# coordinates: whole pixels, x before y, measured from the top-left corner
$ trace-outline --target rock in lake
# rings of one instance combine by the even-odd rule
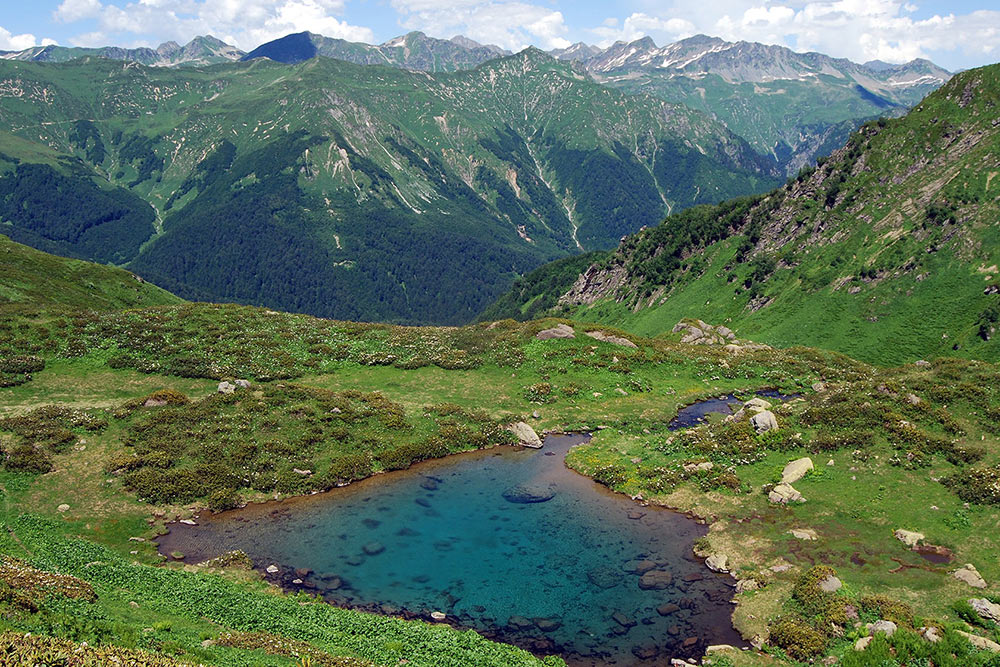
[[[771,403],[759,397],[752,398],[744,403],[744,408],[751,414],[764,411],[771,409],[772,405]]]
[[[777,420],[774,413],[768,410],[764,410],[755,414],[751,417],[751,422],[758,433],[762,433],[777,429],[778,425]]]
[[[370,556],[376,555],[380,554],[385,551],[385,546],[378,542],[371,542],[363,546],[364,553]]]
[[[537,333],[535,338],[539,340],[562,339],[568,339],[575,338],[575,334],[574,330],[571,326],[564,324],[559,324],[552,328],[542,330]]]
[[[728,557],[724,554],[713,554],[706,559],[705,564],[712,572],[724,573],[728,572],[727,565],[728,567]]]
[[[791,485],[800,480],[810,471],[814,469],[814,465],[810,457],[805,457],[789,462],[784,468],[782,474],[782,483]]]
[[[438,611],[433,611],[430,615],[431,619],[438,622],[443,622],[446,618],[446,614],[442,612]]]
[[[653,570],[643,574],[639,579],[638,585],[641,590],[663,590],[671,586],[672,582],[672,575],[669,571],[663,570]]]
[[[540,448],[544,445],[541,440],[533,428],[527,422],[517,422],[509,426],[508,430],[516,436],[520,445],[532,448]]]
[[[967,563],[961,568],[952,573],[952,576],[960,581],[962,581],[973,587],[982,589],[988,586],[973,564]]]
[[[540,486],[518,485],[509,488],[502,493],[504,499],[511,503],[522,504],[541,503],[552,499],[555,495],[555,490],[550,486]]]

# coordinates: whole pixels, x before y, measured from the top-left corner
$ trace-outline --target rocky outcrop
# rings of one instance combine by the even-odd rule
[[[627,282],[628,273],[624,266],[617,264],[608,268],[600,268],[596,265],[592,265],[583,273],[579,276],[569,291],[558,300],[560,305],[572,305],[591,304],[601,299],[614,297],[620,288]]]
[[[602,331],[587,331],[586,335],[597,340],[614,344],[634,349],[638,349],[637,345],[629,339]]]
[[[765,410],[751,416],[751,422],[758,434],[778,429],[779,427],[776,417],[772,411]]]
[[[769,493],[768,497],[771,502],[781,504],[788,504],[794,502],[804,502],[805,500],[801,493],[795,489],[789,484],[782,483],[775,486]]]
[[[782,474],[782,483],[790,485],[802,479],[806,474],[814,469],[814,465],[810,457],[805,457],[789,462],[784,468]]]
[[[959,630],[955,631],[964,637],[975,647],[982,650],[988,650],[995,653],[1000,653],[1000,644],[986,638]]]
[[[991,621],[995,623],[1000,623],[1000,604],[996,604],[985,598],[968,599],[970,605],[980,617]]]
[[[683,319],[672,329],[672,333],[682,333],[681,342],[702,345],[724,345],[728,343],[736,343],[736,336],[731,330],[723,326],[715,327],[699,319]]]
[[[509,426],[508,430],[513,433],[518,440],[521,446],[533,448],[542,448],[543,442],[532,427],[524,421],[517,422]]]
[[[968,563],[951,574],[953,577],[975,588],[983,589],[987,587],[987,584],[973,564]]]
[[[908,547],[912,548],[917,546],[922,541],[925,539],[925,535],[921,533],[902,529],[898,529],[894,531],[894,536]]]
[[[561,323],[553,327],[539,331],[534,337],[539,340],[562,339],[570,339],[575,338],[574,328],[566,324]]]

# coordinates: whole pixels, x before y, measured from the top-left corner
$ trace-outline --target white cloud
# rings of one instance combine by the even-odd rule
[[[34,35],[28,33],[15,35],[1,26],[0,29],[0,50],[9,51],[20,51],[36,45],[41,45],[43,46],[56,43],[53,40],[47,39],[38,40]]]
[[[352,25],[337,17],[344,12],[344,0],[134,0],[121,7],[96,0],[63,0],[54,13],[55,20],[70,23],[84,19],[95,19],[97,29],[74,37],[71,43],[81,46],[95,46],[124,41],[136,45],[171,39],[182,42],[201,34],[213,34],[248,51],[264,42],[295,32],[309,31],[354,41],[374,41],[373,31],[366,27]]]
[[[616,41],[623,41],[630,42],[647,35],[651,36],[660,44],[676,41],[695,34],[696,30],[695,24],[688,20],[676,17],[668,18],[660,18],[643,13],[633,13],[622,22],[620,27],[617,19],[612,18],[606,19],[600,27],[595,28],[590,31],[599,38],[599,45],[605,47]]]
[[[620,26],[604,24],[589,30],[604,43],[618,39],[631,40],[648,33],[659,43],[665,43],[698,32],[721,37],[728,40],[743,40],[790,46],[799,51],[817,51],[858,61],[877,59],[893,62],[903,62],[919,57],[930,57],[932,53],[961,52],[981,63],[983,56],[1000,58],[1000,11],[981,10],[963,14],[936,15],[918,19],[913,16],[919,7],[904,0],[720,0],[713,2],[698,0],[674,0],[644,14],[634,14],[623,21]]]
[[[493,44],[515,51],[520,50],[531,44],[544,49],[565,48],[571,44],[565,37],[568,30],[562,13],[545,7],[517,0],[488,1],[480,0],[391,0],[391,6],[402,15],[401,26],[411,30],[420,30],[436,37],[445,38],[460,34],[482,43]]]

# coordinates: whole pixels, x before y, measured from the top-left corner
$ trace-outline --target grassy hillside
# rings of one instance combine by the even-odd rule
[[[51,310],[55,307],[80,310],[106,311],[181,303],[182,300],[122,269],[98,265],[90,262],[62,258],[38,251],[11,240],[0,234],[0,300],[0,312],[12,310],[34,310],[40,308]]]
[[[960,74],[901,119],[868,123],[841,149],[768,195],[685,211],[625,240],[616,252],[587,271],[561,300],[560,313],[584,320],[613,324],[648,336],[668,332],[682,317],[695,317],[736,328],[741,336],[778,345],[804,344],[842,351],[858,358],[886,365],[943,354],[994,360],[999,352],[996,331],[1000,310],[1000,228],[997,224],[1000,151],[992,110],[1000,98],[1000,67],[992,66]]]
[[[553,320],[444,329],[351,324],[246,307],[193,304],[88,314],[2,313],[5,326],[20,333],[7,351],[40,355],[46,366],[19,386],[0,390],[4,538],[0,579],[23,593],[0,596],[0,627],[20,634],[3,636],[13,651],[29,651],[25,631],[56,651],[124,655],[216,665],[291,664],[305,653],[317,664],[509,665],[556,664],[451,628],[335,610],[306,596],[278,594],[237,556],[225,563],[162,563],[149,541],[167,520],[243,502],[306,493],[432,457],[509,441],[499,426],[538,410],[536,428],[585,429],[601,426],[590,444],[572,451],[567,463],[611,488],[695,513],[714,524],[701,552],[727,554],[734,577],[755,580],[762,589],[739,594],[734,620],[746,637],[757,636],[771,654],[733,654],[739,664],[789,664],[788,657],[832,654],[852,661],[853,628],[844,636],[802,610],[796,582],[808,582],[816,562],[833,566],[847,587],[828,601],[853,605],[867,622],[892,611],[901,628],[893,646],[943,665],[986,665],[990,654],[974,651],[957,629],[997,638],[997,627],[969,627],[955,604],[971,595],[946,566],[929,567],[891,535],[894,528],[918,530],[951,550],[957,563],[973,562],[989,583],[985,595],[998,595],[994,531],[1000,499],[989,491],[1000,457],[996,434],[1000,424],[1000,370],[988,364],[940,359],[931,366],[878,370],[840,355],[802,348],[748,350],[735,357],[723,349],[632,337],[635,348],[586,336],[592,325],[575,324],[574,339],[538,340],[534,335]],[[679,436],[666,429],[679,407],[700,397],[736,392],[745,398],[764,386],[804,395],[777,410],[778,431],[757,435],[746,420],[710,424]],[[774,506],[765,496],[784,462],[806,455],[823,467],[796,485],[809,501],[796,507]],[[940,623],[948,651],[916,637],[914,628]],[[219,378],[251,378],[251,388],[227,395],[215,392]],[[786,533],[793,528],[813,528],[818,541],[802,543]],[[787,632],[790,622],[814,641],[803,643]],[[25,582],[52,582],[57,572],[58,589],[25,587]],[[317,473],[305,480],[292,469],[305,465]],[[709,471],[691,467],[710,460]]]
[[[0,61],[0,96],[0,219],[11,238],[51,252],[124,265],[185,298],[245,303],[353,320],[454,324],[470,321],[514,278],[549,260],[612,245],[623,235],[658,221],[669,210],[767,189],[776,183],[774,164],[703,114],[647,96],[633,96],[606,89],[575,68],[533,49],[461,72],[432,74],[317,57],[292,66],[263,60],[206,67],[150,68],[97,59],[57,63]]]

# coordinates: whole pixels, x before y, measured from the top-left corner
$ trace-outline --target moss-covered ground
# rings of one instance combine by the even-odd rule
[[[948,635],[951,664],[985,664],[987,653],[971,651],[954,627],[998,639],[996,626],[970,627],[953,605],[968,597],[1000,594],[997,559],[1000,502],[989,476],[1000,464],[1000,370],[987,363],[942,359],[927,365],[879,369],[838,354],[803,348],[746,350],[734,356],[723,349],[629,336],[636,348],[587,337],[596,326],[576,323],[572,339],[538,340],[534,334],[557,321],[488,323],[462,328],[409,328],[336,322],[239,306],[188,304],[99,313],[10,309],[0,317],[0,360],[34,360],[0,391],[0,444],[4,452],[1,550],[19,568],[74,577],[93,588],[95,600],[54,595],[25,601],[8,587],[0,598],[0,629],[51,638],[52,646],[0,637],[0,651],[70,651],[62,642],[186,663],[219,664],[530,665],[539,658],[446,626],[383,618],[333,608],[308,597],[281,594],[235,561],[224,568],[162,561],[151,541],[167,521],[216,507],[311,492],[450,452],[512,442],[502,425],[524,418],[538,429],[592,429],[594,440],[570,453],[569,465],[618,491],[703,516],[713,527],[699,550],[728,555],[735,577],[756,580],[763,588],[739,594],[733,622],[764,651],[712,659],[765,664],[807,656],[797,642],[814,639],[813,655],[853,656],[850,646],[859,629],[805,605],[792,592],[814,565],[832,566],[845,586],[835,597],[857,607],[862,621],[885,612],[865,598],[876,594],[909,606],[906,629],[937,622]],[[759,389],[776,389],[801,396],[775,408],[779,429],[759,436],[744,420],[717,420],[683,433],[667,430],[679,407],[701,398],[731,393],[748,398]],[[795,485],[807,502],[778,507],[765,496],[787,461],[806,455],[814,459],[816,470]],[[893,537],[896,528],[919,531],[954,554],[950,564],[928,562]],[[951,569],[974,562],[990,588],[975,591],[950,576]],[[217,384],[240,379],[250,386],[220,395]],[[792,528],[814,529],[817,540],[800,540],[787,533]],[[904,654],[913,635],[901,631],[895,651]],[[710,471],[685,471],[685,464],[710,462]]]

